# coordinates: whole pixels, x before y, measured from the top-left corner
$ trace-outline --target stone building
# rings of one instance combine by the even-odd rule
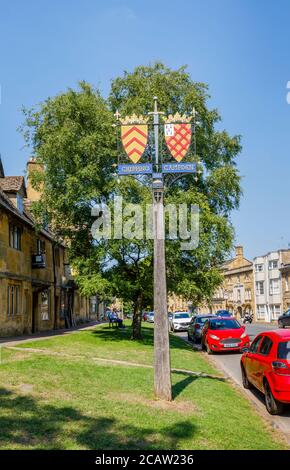
[[[282,290],[282,311],[284,312],[289,309],[290,309],[290,291],[289,287],[290,277],[290,263],[282,263],[280,269],[281,274]]]
[[[19,335],[63,327],[70,327],[80,322],[88,321],[91,317],[90,306],[92,301],[80,296],[70,271],[66,257],[66,249],[64,244],[55,240],[52,233],[46,227],[37,232],[34,220],[28,209],[31,199],[27,199],[27,193],[35,198],[40,196],[31,190],[28,179],[28,187],[26,191],[25,181],[23,177],[5,177],[1,162],[0,167],[0,336]],[[34,165],[34,160],[28,163],[28,173],[30,170],[30,164]]]
[[[185,300],[181,297],[176,295],[176,294],[173,293],[168,296],[168,311],[171,312],[183,311],[186,312],[190,310],[190,303],[186,300]]]
[[[290,259],[290,250],[286,249],[282,249],[270,252],[265,255],[254,258],[254,265],[255,269],[254,274],[257,320],[269,322],[276,321],[287,305],[290,305],[288,278]]]
[[[214,297],[210,303],[199,307],[199,313],[215,313],[219,310],[229,310],[236,318],[241,319],[247,313],[251,313],[255,315],[254,284],[253,283],[253,263],[244,257],[242,245],[235,248],[235,257],[226,262],[221,266],[221,270],[224,277],[224,281],[221,287],[216,292]]]

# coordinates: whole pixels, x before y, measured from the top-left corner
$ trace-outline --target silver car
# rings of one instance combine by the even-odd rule
[[[186,312],[174,312],[172,318],[170,321],[170,328],[172,332],[179,331],[187,331],[189,325],[191,320],[191,316]]]
[[[147,322],[152,323],[154,323],[154,312],[149,312],[147,316]]]

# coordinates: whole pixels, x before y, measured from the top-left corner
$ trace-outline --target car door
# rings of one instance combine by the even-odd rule
[[[255,338],[250,347],[249,351],[246,356],[244,364],[245,364],[246,373],[249,381],[254,385],[256,385],[257,377],[256,379],[257,367],[258,355],[258,351],[263,339],[263,335],[260,335]]]
[[[263,339],[259,348],[257,352],[256,357],[252,365],[253,373],[254,377],[256,387],[262,391],[263,391],[263,379],[265,375],[271,367],[271,358],[270,356],[273,345],[273,341],[268,335],[264,335]]]
[[[202,333],[202,343],[205,344],[206,340],[206,336],[208,331],[209,325],[209,320],[206,320],[206,321],[203,328]]]
[[[194,324],[195,326],[196,317],[193,317],[190,322],[188,329],[188,333],[191,338],[193,338],[194,334],[194,328],[195,330]]]

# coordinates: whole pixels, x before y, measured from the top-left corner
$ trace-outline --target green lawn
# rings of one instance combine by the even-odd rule
[[[195,352],[179,338],[171,337],[172,366],[204,373],[215,377],[195,377],[182,373],[172,373],[174,402],[169,404],[155,401],[152,394],[153,372],[151,368],[109,364],[98,362],[97,357],[152,365],[153,330],[150,326],[144,327],[144,341],[134,342],[130,339],[130,328],[123,331],[110,329],[106,326],[22,345],[23,352],[7,349],[2,350],[2,363],[0,367],[0,449],[277,449],[286,447],[253,410],[247,400],[219,375],[217,371],[206,361],[201,353]],[[43,353],[30,352],[27,348],[44,349]]]

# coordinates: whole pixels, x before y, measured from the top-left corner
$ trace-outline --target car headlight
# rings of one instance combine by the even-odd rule
[[[245,331],[241,336],[240,338],[242,339],[246,337],[247,335],[247,334]]]
[[[215,335],[211,334],[210,333],[209,337],[215,340],[219,340],[220,338]]]

